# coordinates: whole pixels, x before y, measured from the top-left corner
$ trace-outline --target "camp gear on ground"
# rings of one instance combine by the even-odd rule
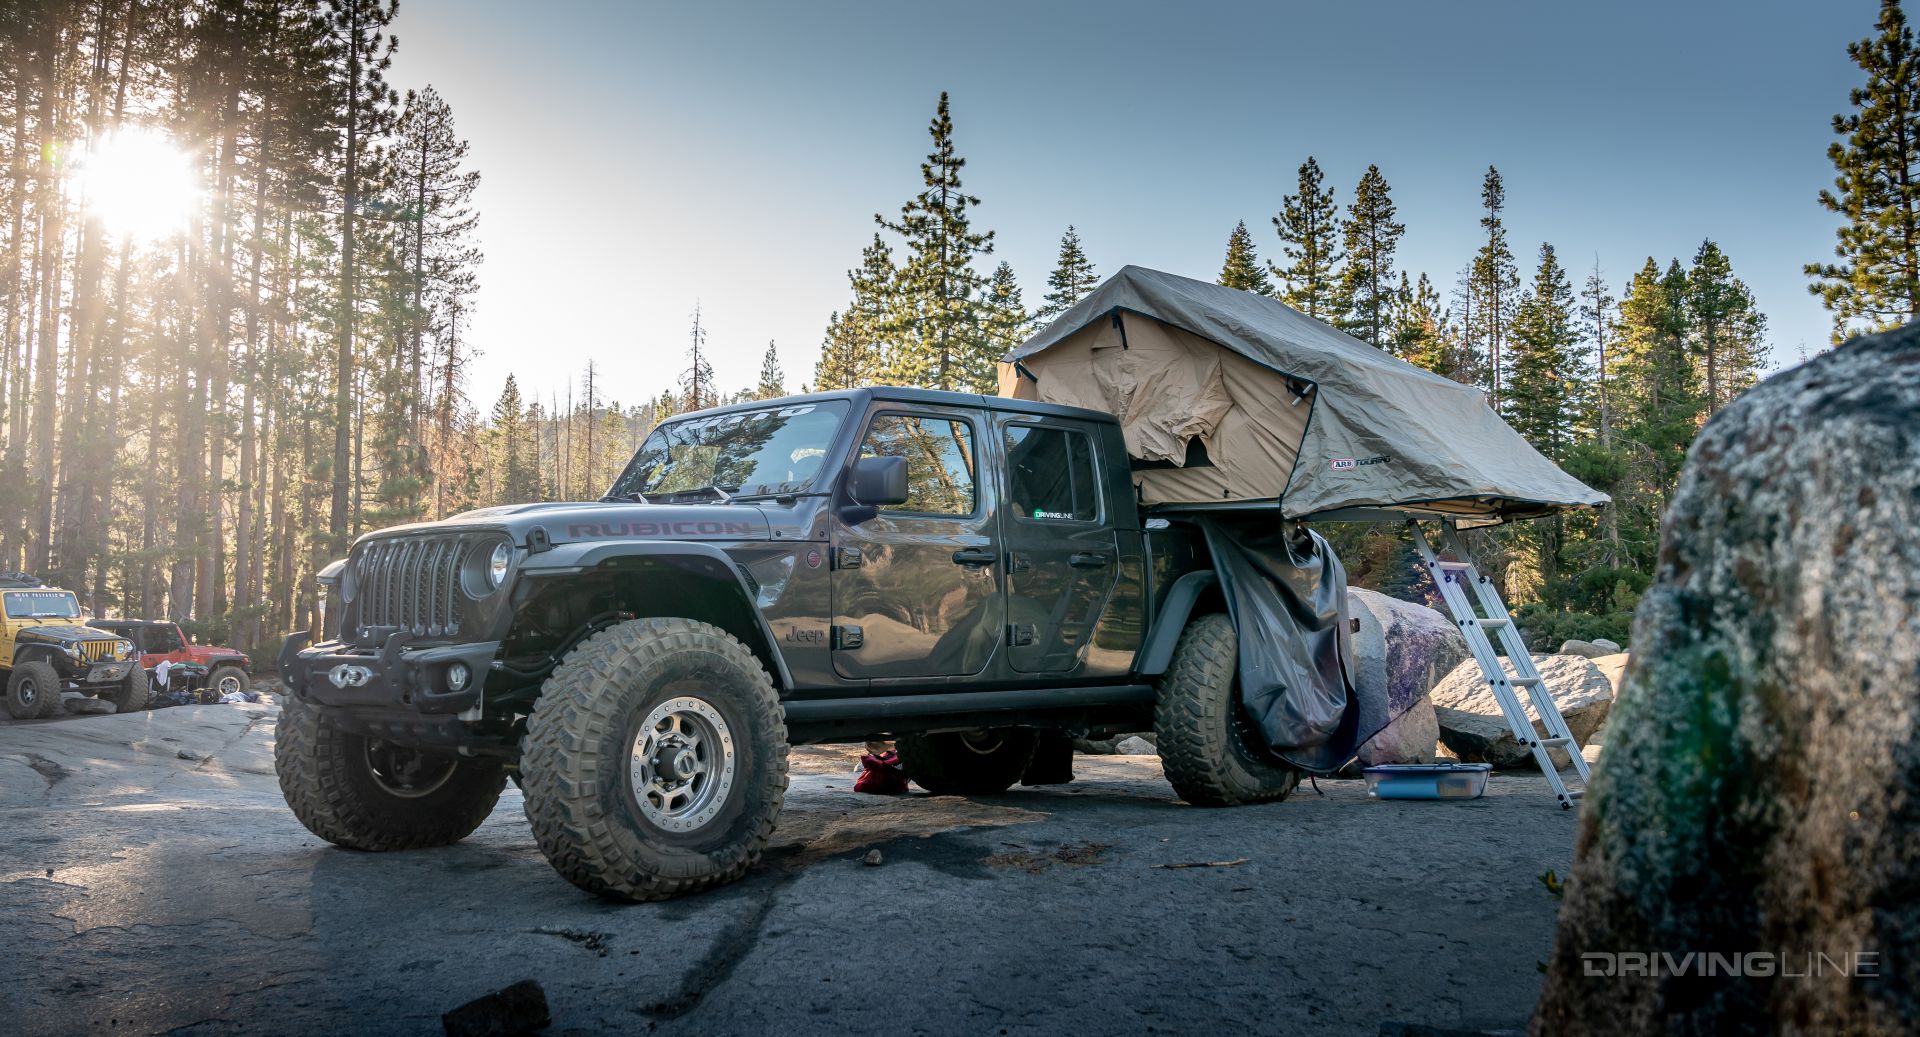
[[[1438,763],[1434,764],[1387,764],[1364,768],[1363,773],[1369,785],[1369,795],[1381,799],[1475,799],[1483,794],[1491,765],[1484,763]]]
[[[908,782],[897,751],[889,750],[879,755],[864,753],[860,759],[861,769],[854,783],[854,792],[878,795],[899,795],[908,792]]]

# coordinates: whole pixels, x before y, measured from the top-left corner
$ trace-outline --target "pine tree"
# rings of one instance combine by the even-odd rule
[[[1688,329],[1685,308],[1687,277],[1676,259],[1664,274],[1650,256],[1631,282],[1619,306],[1615,340],[1619,349],[1613,383],[1620,389],[1622,426],[1619,434],[1632,445],[1637,474],[1631,504],[1636,510],[1632,540],[1641,557],[1647,559],[1657,538],[1657,517],[1676,479],[1704,411],[1704,402],[1694,388],[1694,377],[1687,349]]]
[[[1574,439],[1578,396],[1583,374],[1576,350],[1578,336],[1574,321],[1575,301],[1572,286],[1551,245],[1542,243],[1537,273],[1515,312],[1512,327],[1509,390],[1503,402],[1503,414],[1509,424],[1550,460],[1561,460]]]
[[[1505,359],[1503,355],[1512,314],[1513,298],[1519,284],[1518,270],[1508,244],[1501,214],[1505,207],[1504,184],[1496,168],[1490,166],[1483,180],[1481,200],[1483,211],[1480,224],[1487,236],[1486,242],[1477,252],[1472,262],[1467,283],[1468,304],[1465,331],[1468,339],[1482,354],[1490,397],[1497,409],[1501,399]]]
[[[991,395],[997,390],[997,361],[1025,341],[1032,321],[1025,309],[1020,288],[1009,263],[1003,261],[996,266],[988,285],[983,307],[986,334],[996,366],[974,374],[973,390]]]
[[[893,310],[888,325],[892,347],[887,358],[887,376],[898,384],[947,389],[962,388],[970,375],[993,362],[976,310],[985,279],[972,267],[973,257],[992,253],[993,232],[974,232],[968,210],[981,200],[963,191],[960,173],[966,163],[955,150],[948,94],[942,91],[929,131],[934,147],[921,167],[924,190],[901,208],[899,219],[890,221],[876,214],[876,222],[904,238],[908,255],[896,278]]]
[[[1282,211],[1272,219],[1289,263],[1284,267],[1269,264],[1269,269],[1280,282],[1279,299],[1317,319],[1333,320],[1336,316],[1339,253],[1336,243],[1338,209],[1331,190],[1323,187],[1324,175],[1311,155],[1298,169],[1298,193],[1284,197]]]
[[[1551,245],[1543,242],[1539,251],[1539,265],[1531,286],[1521,297],[1512,319],[1510,349],[1510,374],[1503,409],[1506,421],[1548,459],[1564,464],[1575,444],[1580,397],[1584,375],[1578,354],[1574,290]],[[1523,524],[1510,534],[1518,545],[1531,550],[1541,598],[1560,601],[1568,525],[1564,515],[1557,513],[1542,521]]]
[[[1050,290],[1044,297],[1044,305],[1033,316],[1033,323],[1038,326],[1048,323],[1080,300],[1097,286],[1099,279],[1094,267],[1085,253],[1075,227],[1070,225],[1062,236],[1057,264],[1048,281]]]
[[[1336,305],[1341,329],[1379,348],[1387,349],[1392,332],[1392,311],[1395,295],[1393,264],[1399,240],[1406,228],[1394,219],[1396,213],[1389,186],[1376,165],[1370,165],[1359,181],[1343,227],[1346,262],[1338,286]]]
[[[872,384],[881,376],[886,360],[883,348],[889,320],[894,308],[893,299],[897,273],[890,248],[878,234],[862,252],[861,267],[847,272],[853,298],[849,307],[830,316],[814,378],[814,387],[819,390],[854,388]]]
[[[1223,267],[1217,282],[1223,286],[1242,290],[1265,296],[1273,294],[1273,285],[1257,257],[1253,240],[1242,220],[1229,235]]]
[[[393,42],[383,31],[396,14],[397,0],[329,0],[328,18],[331,29],[339,36],[340,63],[345,74],[337,104],[342,124],[343,164],[339,187],[341,206],[339,264],[340,301],[337,337],[332,498],[328,526],[331,549],[344,554],[352,521],[349,473],[353,455],[355,326],[358,306],[360,252],[356,240],[357,220],[364,206],[363,187],[367,182],[367,139],[383,131],[390,122],[394,96],[383,75],[391,66]]]
[[[706,350],[707,333],[703,325],[700,307],[696,304],[690,331],[689,366],[681,375],[679,383],[682,392],[680,403],[683,411],[696,411],[717,405],[719,401],[710,359]]]
[[[499,473],[492,504],[528,503],[539,500],[542,494],[535,454],[538,446],[528,422],[527,409],[514,377],[510,374],[493,409],[489,435],[492,442],[493,468]]]
[[[1392,309],[1392,332],[1388,347],[1393,354],[1415,365],[1440,374],[1451,374],[1449,337],[1440,297],[1425,273],[1421,274],[1417,284],[1412,284],[1404,270],[1400,275]]]
[[[402,205],[401,261],[406,269],[411,325],[408,330],[407,360],[415,392],[412,422],[416,439],[425,440],[425,400],[432,383],[426,343],[462,309],[463,301],[478,289],[474,272],[482,257],[472,238],[479,222],[472,198],[480,183],[480,173],[465,167],[470,144],[456,135],[450,105],[430,86],[419,92],[409,91],[396,128],[397,140],[394,152],[395,189]]]
[[[1585,282],[1581,295],[1583,302],[1581,313],[1594,344],[1594,423],[1602,449],[1611,450],[1613,417],[1610,389],[1611,358],[1609,354],[1610,336],[1616,300],[1611,296],[1596,256],[1594,269]]]
[[[829,316],[822,344],[821,353],[814,368],[813,387],[818,391],[849,389],[865,384],[863,372],[867,366],[864,362],[863,346],[853,329],[851,319],[834,310]]]
[[[772,399],[787,395],[785,377],[774,341],[770,340],[764,354],[754,394],[754,399]]]
[[[1689,271],[1686,306],[1699,368],[1703,373],[1704,405],[1709,416],[1756,382],[1765,359],[1766,348],[1762,342],[1766,321],[1747,286],[1732,274],[1729,259],[1710,238],[1701,244]]]
[[[1836,344],[1853,332],[1883,330],[1920,319],[1920,56],[1899,0],[1882,0],[1876,36],[1848,44],[1848,55],[1866,74],[1866,84],[1850,90],[1849,103],[1857,110],[1833,118],[1833,130],[1844,139],[1830,144],[1827,155],[1837,171],[1832,190],[1821,190],[1818,200],[1825,208],[1844,217],[1834,251],[1839,263],[1808,264],[1804,271],[1816,282],[1808,287],[1833,315]]]

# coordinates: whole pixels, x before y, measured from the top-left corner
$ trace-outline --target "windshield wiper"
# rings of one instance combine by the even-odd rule
[[[616,503],[629,502],[650,505],[651,503],[644,494],[635,491],[622,495],[609,494],[599,499],[600,503]]]
[[[708,484],[684,489],[665,491],[656,491],[656,495],[668,500],[678,501],[682,498],[692,495],[711,494],[721,503],[731,502],[734,498],[733,494],[719,485]],[[642,503],[651,503],[636,492],[633,497],[640,498]]]

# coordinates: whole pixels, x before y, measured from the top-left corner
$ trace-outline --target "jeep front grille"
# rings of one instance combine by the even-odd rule
[[[363,547],[356,561],[354,602],[358,627],[398,627],[416,636],[435,637],[454,634],[460,628],[467,596],[461,587],[460,565],[479,538],[471,535],[419,535],[372,541]]]
[[[116,640],[89,640],[81,642],[78,647],[81,658],[90,663],[95,663],[103,661],[113,661],[116,653]]]

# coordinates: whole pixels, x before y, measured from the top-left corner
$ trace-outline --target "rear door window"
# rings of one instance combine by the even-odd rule
[[[1097,522],[1100,516],[1099,497],[1090,436],[1083,432],[1052,426],[1010,424],[1005,427],[1005,444],[1009,476],[1009,494],[1013,513],[1024,520],[1050,522]]]

